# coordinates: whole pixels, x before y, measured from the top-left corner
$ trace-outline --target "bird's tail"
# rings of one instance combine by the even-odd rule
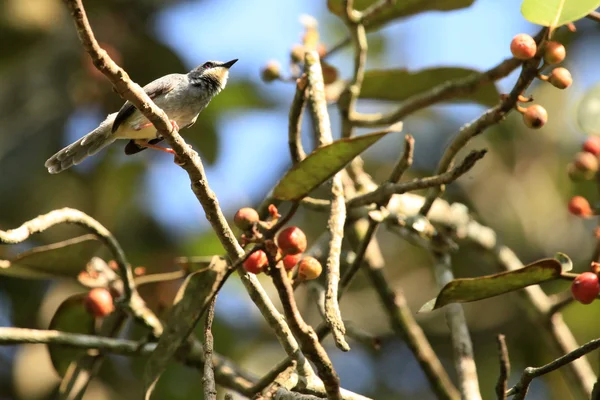
[[[110,129],[114,116],[111,115],[95,129],[77,141],[71,144],[58,152],[46,161],[45,166],[51,174],[56,174],[73,166],[78,164],[87,157],[96,153],[116,140]]]

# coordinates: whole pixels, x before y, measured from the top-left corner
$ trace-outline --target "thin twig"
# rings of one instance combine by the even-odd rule
[[[306,82],[301,78],[297,80],[295,95],[290,110],[289,115],[288,138],[288,142],[291,158],[294,165],[306,157],[302,144],[301,137],[302,118],[306,103]]]
[[[599,23],[600,23],[600,12],[596,11],[594,11],[590,13],[585,17]]]
[[[411,191],[443,185],[454,181],[471,169],[475,164],[479,160],[486,154],[487,150],[473,151],[465,157],[461,164],[450,170],[434,176],[416,179],[407,182],[392,184],[390,183],[381,185],[378,189],[372,192],[350,199],[347,203],[347,208],[363,206],[372,203],[376,203],[382,199],[394,194],[402,194]]]
[[[579,358],[599,348],[600,348],[600,339],[595,339],[585,344],[563,356],[541,367],[529,367],[524,370],[519,382],[507,392],[507,396],[514,395],[513,399],[518,400],[524,399],[527,393],[530,383],[535,378],[544,375],[570,363]]]
[[[360,114],[356,113],[351,116],[353,125],[357,127],[373,127],[389,125],[400,121],[410,114],[430,106],[456,97],[473,93],[482,86],[506,77],[522,64],[522,61],[514,58],[510,58],[503,61],[499,64],[486,72],[474,74],[464,78],[448,81],[436,86],[425,92],[413,96],[403,102],[401,106],[389,114]]]
[[[203,382],[204,392],[204,399],[211,400],[216,400],[217,396],[217,392],[215,382],[213,360],[213,356],[214,338],[211,330],[214,318],[215,306],[217,295],[215,295],[212,299],[207,310],[206,320],[204,330],[204,368]]]
[[[500,333],[497,337],[499,357],[500,371],[497,383],[495,388],[497,397],[498,400],[506,400],[507,382],[510,375],[510,365],[508,351],[505,340],[505,336]]]
[[[330,237],[329,250],[325,269],[327,286],[327,290],[325,298],[325,319],[332,330],[336,346],[346,352],[350,349],[344,337],[345,330],[338,302],[338,288],[340,277],[340,257],[344,232],[344,226],[346,218],[346,207],[341,172],[337,172],[331,180],[331,208],[327,226]],[[325,97],[322,70],[317,51],[310,51],[305,54],[305,66],[308,79],[309,106],[315,122],[315,130],[319,137],[319,146],[323,146],[333,142],[329,117]]]
[[[362,15],[354,9],[353,0],[343,0],[344,9],[343,18],[350,32],[350,39],[352,43],[354,54],[353,75],[351,80],[344,90],[338,102],[338,106],[342,119],[342,137],[351,137],[353,134],[353,125],[351,122],[351,117],[355,111],[356,103],[362,87],[364,76],[368,46],[365,29],[362,23]]]
[[[461,394],[461,398],[472,400],[480,400],[481,397],[474,358],[472,344],[465,317],[461,304],[452,304],[447,306],[445,312],[447,321],[451,335],[456,368],[459,382],[458,387]],[[451,268],[451,259],[449,254],[445,253],[434,253],[435,262],[434,271],[439,288],[443,287],[454,278]]]
[[[128,302],[135,290],[133,275],[125,254],[120,245],[111,233],[101,224],[86,214],[78,210],[69,208],[62,208],[37,217],[29,221],[25,222],[17,228],[5,231],[0,230],[0,243],[14,244],[23,242],[33,234],[42,232],[49,228],[62,223],[79,225],[94,234],[108,247],[117,263],[123,280],[125,284],[124,289],[124,300]]]
[[[53,330],[42,330],[7,327],[0,327],[0,345],[10,345],[28,343],[61,345],[72,348],[94,349],[115,354],[144,356],[150,354],[155,350],[157,343],[151,342],[141,343],[136,341],[99,336],[72,333]],[[246,390],[252,387],[255,378],[241,370],[228,360],[219,355],[215,355],[215,378],[219,384],[244,394],[250,393]],[[204,362],[202,346],[198,345],[186,353],[183,362],[187,365],[202,369]]]
[[[319,376],[323,382],[329,399],[341,399],[340,386],[340,380],[326,352],[320,343],[316,334],[312,328],[303,319],[298,309],[295,301],[292,287],[284,269],[276,266],[272,270],[272,274],[273,282],[278,292],[288,324],[293,331],[299,342],[303,352],[315,365]]]

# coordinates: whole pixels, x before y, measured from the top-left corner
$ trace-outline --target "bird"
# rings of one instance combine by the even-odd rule
[[[208,61],[196,67],[186,74],[169,74],[155,80],[143,87],[146,94],[153,100],[156,105],[166,112],[174,128],[178,130],[188,128],[195,123],[201,111],[207,107],[212,98],[225,88],[229,74],[229,70],[239,59],[234,59],[228,62]],[[59,151],[46,161],[45,166],[50,174],[56,174],[82,162],[87,157],[95,154],[118,139],[130,140],[125,147],[125,154],[131,155],[150,148],[174,154],[172,149],[156,146],[163,139],[151,122],[130,102],[126,101],[119,111],[108,115],[104,121],[96,128],[80,139]]]

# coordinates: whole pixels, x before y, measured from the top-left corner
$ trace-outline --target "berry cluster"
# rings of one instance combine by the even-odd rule
[[[572,83],[572,78],[570,73],[567,69],[562,67],[554,68],[549,75],[543,75],[540,71],[549,65],[554,65],[562,62],[566,56],[566,51],[564,46],[560,43],[553,41],[546,41],[541,49],[544,62],[538,74],[538,78],[549,83],[559,89],[567,89]],[[529,60],[536,56],[538,52],[538,47],[534,39],[529,34],[518,34],[512,39],[510,47],[512,55],[516,58],[522,60]],[[548,118],[548,114],[544,107],[536,104],[527,107],[516,106],[516,109],[522,114],[525,125],[530,128],[534,129],[538,129],[545,125]],[[531,101],[531,99],[518,99],[521,101]]]
[[[297,279],[302,280],[309,280],[318,278],[323,270],[319,261],[311,256],[302,256],[307,247],[307,239],[305,233],[298,227],[294,226],[288,227],[279,232],[275,243],[270,239],[272,231],[280,216],[275,206],[271,205],[269,209],[270,217],[269,221],[261,221],[258,212],[251,208],[241,208],[234,216],[234,224],[243,231],[242,238],[242,244],[254,243],[261,247],[250,254],[243,263],[243,267],[248,273],[259,274],[263,272],[268,272],[269,262],[268,251],[276,264],[282,265],[285,270],[291,273],[297,267]]]
[[[570,178],[575,181],[592,180],[595,178],[600,167],[600,137],[591,136],[583,143],[581,151],[576,154],[573,160],[568,167],[568,173]],[[589,218],[597,214],[587,199],[581,196],[575,196],[569,201],[568,208],[569,212],[574,215],[583,218]]]

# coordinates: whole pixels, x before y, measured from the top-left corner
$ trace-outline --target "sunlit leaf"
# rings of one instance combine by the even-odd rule
[[[366,29],[372,30],[394,20],[406,17],[428,11],[449,11],[468,7],[473,4],[475,0],[411,0],[409,1],[401,1],[391,2],[391,5],[386,7],[372,18],[367,18],[364,23]],[[339,16],[344,14],[343,0],[328,0],[327,4],[330,11]],[[362,11],[381,0],[355,0],[354,5],[355,9]]]
[[[597,84],[588,90],[579,104],[577,112],[578,116],[578,122],[582,130],[586,133],[592,135],[600,135],[600,84]]]
[[[582,18],[600,6],[600,0],[524,0],[521,7],[521,12],[524,17],[531,22],[542,26],[557,27]]]
[[[310,154],[302,161],[292,167],[278,183],[273,191],[273,197],[280,200],[296,200],[300,199],[333,176],[355,157],[364,151],[384,136],[391,131],[384,131],[371,134],[368,134],[347,139],[340,139],[328,145],[318,148]]]
[[[11,259],[5,264],[0,264],[0,275],[5,275],[23,278],[35,278],[39,279],[58,278],[76,278],[79,273],[84,269],[86,264],[101,246],[101,242],[93,235],[82,236],[47,245],[36,247],[19,254]]]
[[[76,294],[66,299],[59,307],[55,313],[50,323],[49,329],[64,332],[84,334],[94,334],[94,319],[85,309],[83,303],[86,294]],[[64,376],[71,362],[86,354],[86,350],[76,349],[54,344],[47,345],[52,363],[55,369],[60,376]]]
[[[145,377],[146,399],[149,399],[156,383],[176,352],[192,332],[198,321],[208,306],[211,300],[221,286],[227,274],[227,262],[219,257],[213,257],[213,261],[210,266],[193,273],[188,276],[177,293],[174,303],[169,315],[162,334],[155,350],[150,356],[146,364]]]
[[[381,70],[372,70],[366,71],[360,97],[380,100],[403,101],[410,97],[426,91],[445,82],[467,78],[480,72],[471,69],[450,67],[441,67],[422,70],[413,72],[401,69]],[[452,98],[451,101],[474,102],[489,106],[493,106],[499,102],[499,93],[494,83],[491,82],[481,86],[471,93],[466,93]]]
[[[559,252],[554,258],[539,260],[520,269],[481,277],[456,279],[450,282],[444,286],[437,297],[424,304],[418,312],[427,312],[440,308],[448,304],[470,302],[488,298],[523,288],[532,285],[556,279],[564,272],[569,271],[572,267],[572,261],[565,255]]]

